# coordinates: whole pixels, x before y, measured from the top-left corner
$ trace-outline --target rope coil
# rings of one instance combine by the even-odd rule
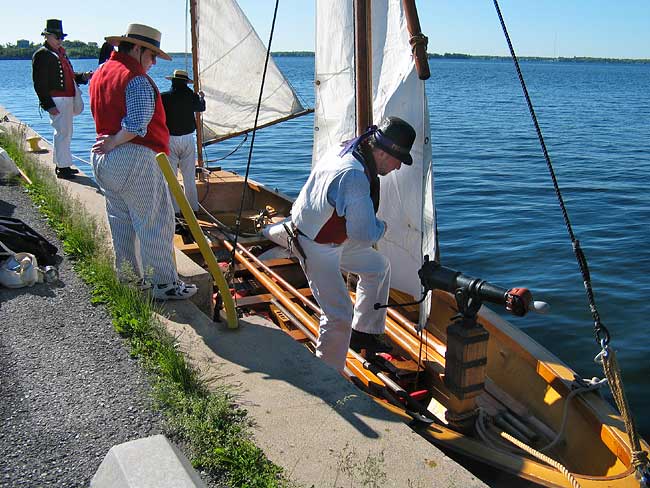
[[[410,44],[412,48],[412,52],[414,52],[417,47],[421,45],[425,48],[425,52],[428,46],[428,37],[421,33],[420,34],[416,34],[410,37],[409,40],[409,44]]]

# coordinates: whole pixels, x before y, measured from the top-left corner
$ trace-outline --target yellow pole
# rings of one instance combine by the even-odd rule
[[[220,292],[226,311],[228,328],[234,329],[238,327],[238,321],[234,303],[227,283],[223,275],[215,257],[205,237],[177,179],[165,153],[160,153],[155,156],[169,186],[171,192],[176,200],[185,219],[213,278]]]

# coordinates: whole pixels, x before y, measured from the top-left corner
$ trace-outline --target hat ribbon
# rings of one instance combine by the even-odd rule
[[[355,151],[358,146],[365,140],[369,137],[374,134],[378,135],[381,134],[376,125],[370,125],[366,130],[366,132],[355,138],[342,142],[343,150],[337,156],[341,157],[348,153]]]
[[[146,42],[153,45],[158,48],[160,48],[160,42],[152,38],[146,36],[135,34],[128,34],[124,37],[136,39]]]

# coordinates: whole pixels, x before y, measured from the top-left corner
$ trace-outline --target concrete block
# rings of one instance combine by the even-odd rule
[[[162,434],[153,436],[124,443],[111,448],[98,469],[90,484],[92,488],[208,488],[182,452]]]

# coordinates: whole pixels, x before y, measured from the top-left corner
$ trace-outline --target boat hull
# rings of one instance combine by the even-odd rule
[[[520,434],[535,450],[547,444],[562,431],[562,439],[546,454],[567,468],[583,487],[638,487],[639,483],[631,466],[631,451],[623,423],[610,404],[594,391],[570,397],[576,373],[527,335],[486,307],[479,311],[479,323],[489,332],[487,372],[484,391],[477,397],[477,404],[487,417],[488,434],[481,437],[474,428],[467,432],[459,432],[446,422],[446,410],[453,400],[444,382],[447,327],[457,313],[455,299],[448,293],[436,290],[432,295],[432,311],[423,336],[416,334],[414,322],[419,314],[416,308],[406,307],[390,312],[387,321],[387,335],[394,346],[395,356],[403,359],[399,367],[422,365],[423,398],[428,414],[437,420],[430,424],[415,422],[409,408],[395,399],[395,395],[387,392],[390,373],[350,351],[345,374],[385,407],[411,424],[415,430],[435,444],[494,468],[545,486],[570,487],[570,482],[561,472],[528,453],[515,449],[499,436],[499,429]],[[280,220],[290,212],[291,199],[254,181],[245,183],[241,176],[221,170],[213,172],[206,181],[198,182],[199,200],[210,215],[202,222],[204,231],[211,235],[215,251],[232,249],[222,227],[234,224],[243,201],[241,231],[248,234],[239,241],[238,264],[234,273],[236,282],[248,286],[238,305],[271,318],[295,338],[313,347],[313,340],[318,334],[318,306],[312,302],[305,278],[295,260],[284,258],[258,260],[247,248],[272,246],[258,234],[260,225]],[[390,294],[393,300],[403,303],[411,298],[395,290]],[[397,387],[412,392],[414,385],[396,378]],[[182,250],[199,259],[186,242]],[[505,428],[498,427],[492,419],[505,419]],[[213,216],[219,221],[219,226],[210,220]]]

